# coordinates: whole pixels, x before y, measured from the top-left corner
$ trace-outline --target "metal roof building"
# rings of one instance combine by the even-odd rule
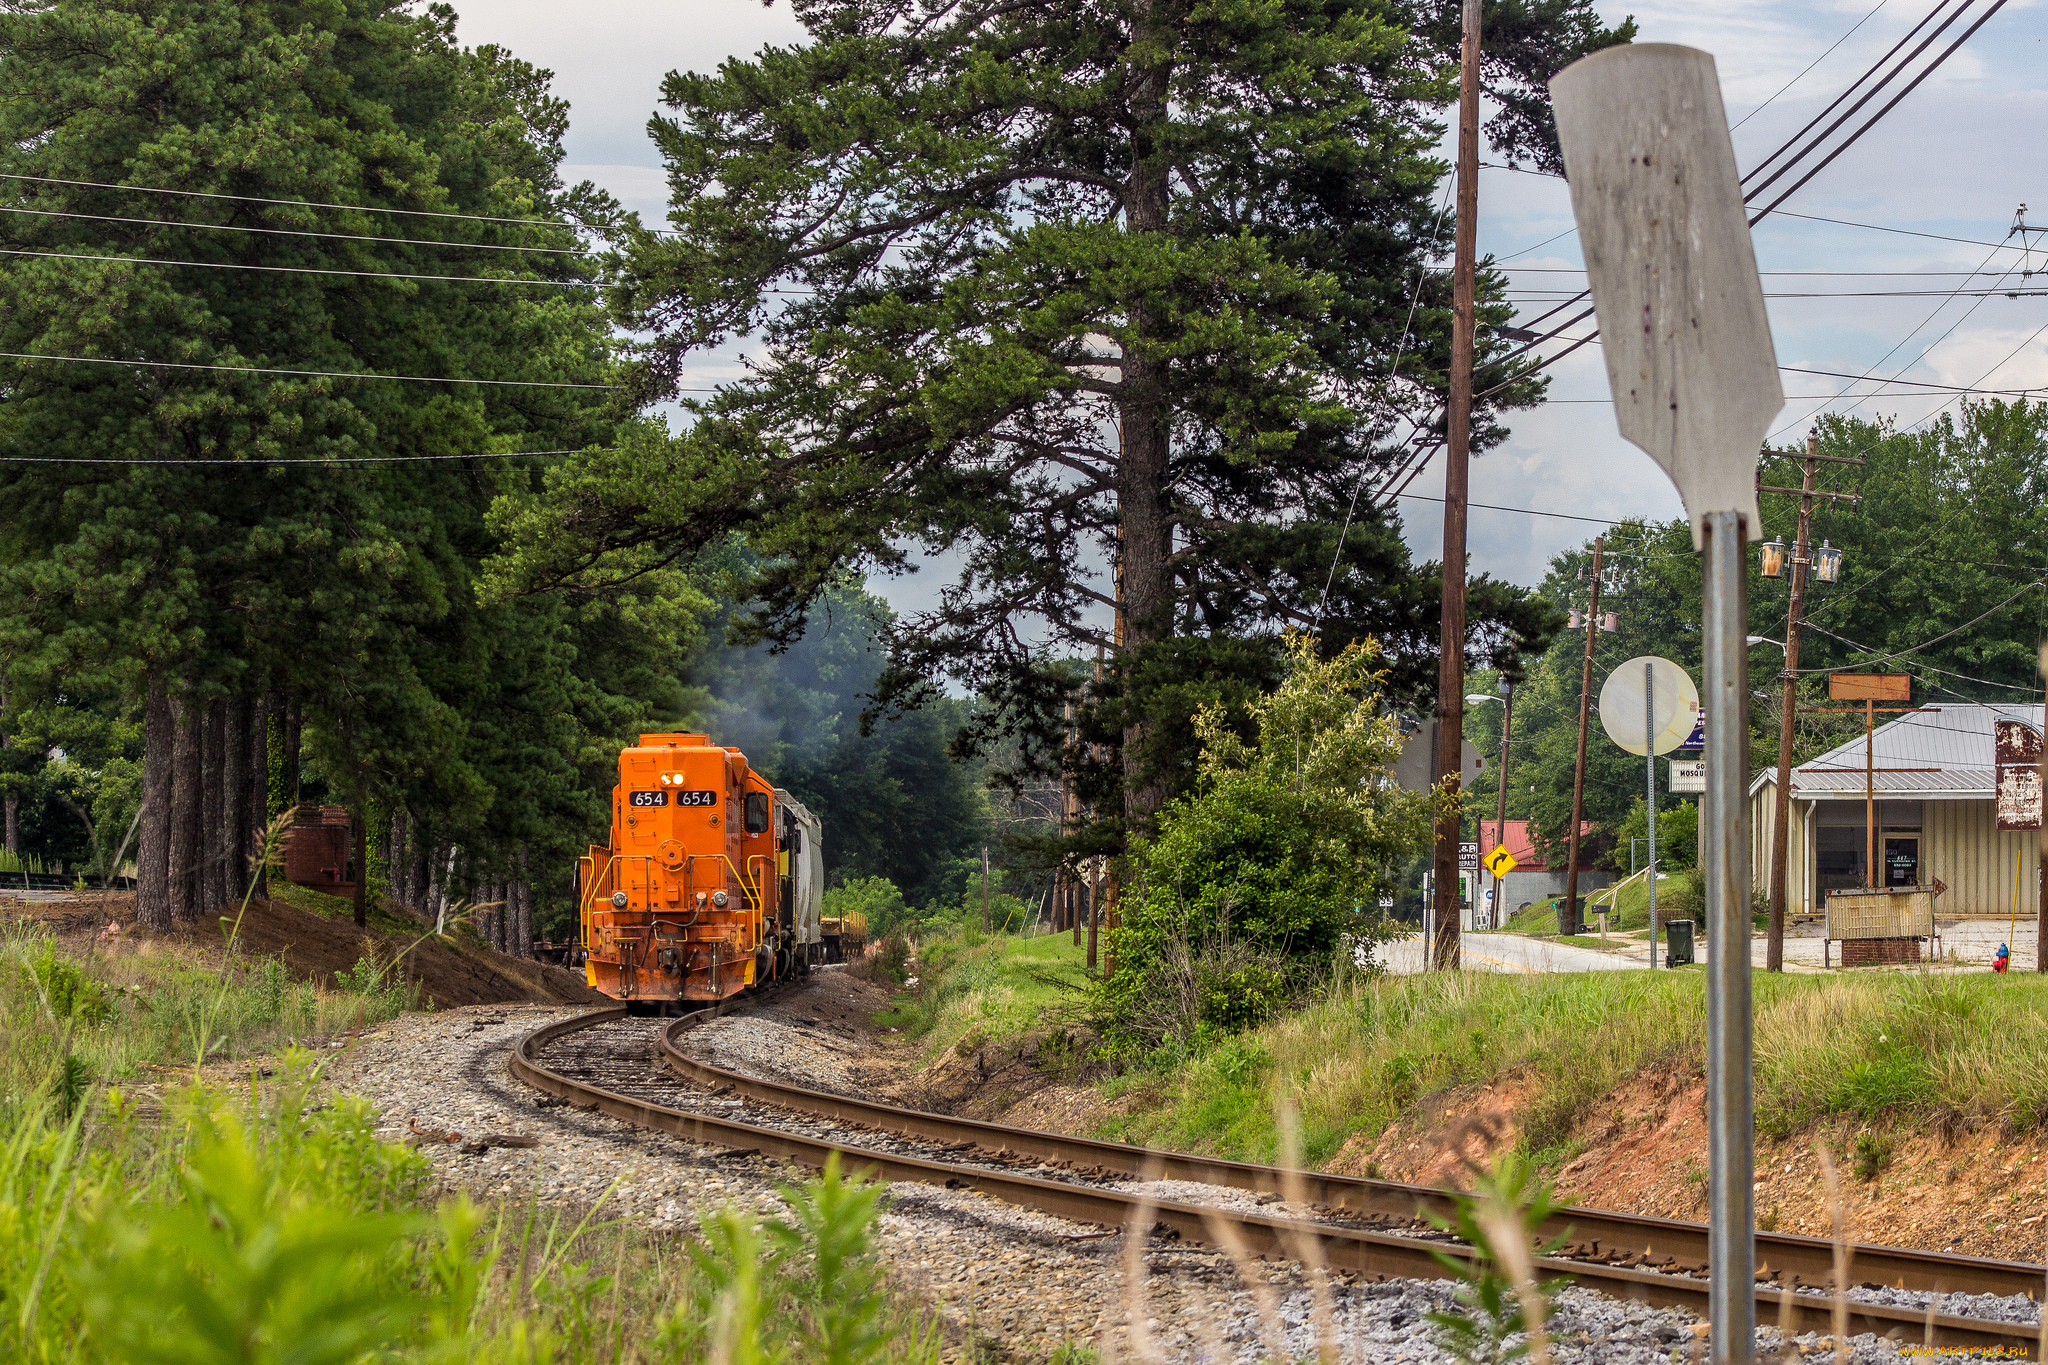
[[[1872,736],[1869,782],[1876,795],[1878,865],[1883,886],[1944,885],[1935,907],[1941,915],[2035,915],[2040,888],[2035,856],[2039,834],[1995,829],[1996,778],[1994,724],[2015,719],[2039,731],[2043,722],[2042,705],[1943,704],[1901,715],[1877,727]],[[1793,913],[1818,913],[1826,890],[1873,884],[1866,874],[1866,745],[1861,735],[1793,770],[1786,906]],[[1776,772],[1772,766],[1751,783],[1753,889],[1769,897]]]

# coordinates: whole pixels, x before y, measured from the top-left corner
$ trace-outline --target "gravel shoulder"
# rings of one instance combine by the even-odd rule
[[[1450,1285],[1424,1281],[1354,1282],[1338,1275],[1328,1284],[1328,1328],[1318,1331],[1315,1287],[1307,1273],[1292,1264],[1252,1264],[1245,1275],[1220,1252],[1147,1236],[1128,1284],[1125,1234],[1008,1206],[968,1192],[902,1182],[891,1186],[877,1230],[877,1246],[903,1289],[934,1304],[946,1324],[950,1355],[957,1359],[1040,1361],[1064,1345],[1088,1345],[1110,1360],[1153,1357],[1165,1361],[1255,1365],[1273,1332],[1287,1357],[1312,1355],[1323,1330],[1335,1337],[1346,1362],[1445,1362],[1425,1314],[1450,1305]],[[700,1146],[561,1105],[512,1079],[506,1059],[524,1034],[581,1010],[546,1006],[483,1006],[402,1016],[341,1054],[329,1074],[340,1088],[367,1096],[380,1109],[382,1136],[421,1145],[445,1190],[579,1211],[595,1207],[658,1232],[687,1233],[702,1213],[727,1205],[773,1217],[785,1208],[775,1186],[793,1175],[773,1161]],[[690,1031],[691,1046],[720,1065],[843,1093],[876,1094],[867,986],[829,971],[801,987]],[[1552,1327],[1555,1359],[1637,1365],[1690,1358],[1698,1338],[1691,1318],[1570,1288],[1561,1295]],[[1857,1363],[1898,1359],[1890,1344],[1863,1337],[1854,1342]],[[495,1134],[531,1137],[537,1146],[477,1149],[479,1137]],[[461,1134],[458,1142],[421,1139],[419,1131]],[[1244,1196],[1201,1187],[1220,1203]],[[1189,1190],[1161,1185],[1161,1197],[1186,1196]]]

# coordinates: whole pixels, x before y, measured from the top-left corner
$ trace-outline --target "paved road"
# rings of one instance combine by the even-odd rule
[[[1640,969],[1645,963],[1613,953],[1508,933],[1466,934],[1462,946],[1462,961],[1472,970],[1511,974]],[[1413,974],[1425,969],[1422,935],[1416,933],[1383,946],[1380,958],[1394,974]]]

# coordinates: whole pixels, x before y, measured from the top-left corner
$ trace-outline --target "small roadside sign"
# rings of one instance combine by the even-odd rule
[[[1479,867],[1478,843],[1474,841],[1462,841],[1459,846],[1459,869],[1465,872],[1476,872]]]
[[[1683,761],[1675,759],[1670,762],[1668,790],[1673,793],[1704,793],[1706,788],[1706,763],[1702,760]]]
[[[1504,845],[1497,845],[1486,857],[1484,861],[1486,868],[1497,880],[1503,877],[1517,866],[1517,862]]]

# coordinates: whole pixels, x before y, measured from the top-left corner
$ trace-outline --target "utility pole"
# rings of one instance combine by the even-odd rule
[[[1781,718],[1774,812],[1766,970],[1782,971],[1787,905],[1787,874],[1790,832],[1789,827],[1796,691],[1804,594],[1808,568],[1812,561],[1810,542],[1811,514],[1815,498],[1839,499],[1843,496],[1816,490],[1817,467],[1822,461],[1861,464],[1862,460],[1819,455],[1817,435],[1808,434],[1801,487],[1797,490],[1769,488],[1759,483],[1759,491],[1797,492],[1800,502],[1791,567],[1790,597],[1782,674]]]
[[[1475,271],[1479,118],[1481,0],[1463,0],[1454,266],[1454,309],[1447,419],[1437,750],[1437,787],[1454,798],[1436,823],[1433,966],[1440,971],[1460,966],[1460,923],[1457,905],[1461,811],[1455,799],[1462,781],[1462,748],[1467,512],[1475,339]]]
[[[1585,629],[1586,633],[1582,669],[1582,691],[1578,722],[1577,745],[1571,817],[1565,903],[1560,918],[1560,934],[1566,936],[1576,935],[1580,927],[1578,892],[1579,850],[1587,751],[1594,641],[1598,623],[1604,537],[1595,540],[1592,568],[1592,587]]]
[[[983,888],[983,901],[982,930],[985,935],[991,932],[990,897],[990,863],[987,845],[983,845],[981,851],[981,865]]]
[[[1500,750],[1496,829],[1496,844],[1503,847],[1505,843],[1505,819],[1507,800],[1509,755],[1512,718],[1512,684],[1503,672],[1499,686],[1503,701],[1503,723]],[[1495,876],[1494,901],[1491,922],[1493,928],[1500,929],[1505,923],[1505,898],[1502,877]]]

